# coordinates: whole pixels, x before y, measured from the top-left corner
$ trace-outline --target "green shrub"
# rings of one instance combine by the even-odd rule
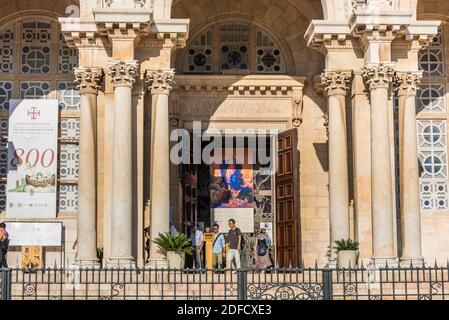
[[[178,235],[173,235],[169,233],[163,233],[158,236],[153,242],[158,246],[160,250],[168,252],[186,253],[192,256],[193,252],[193,248],[190,239],[185,234],[181,233],[177,234]]]
[[[346,239],[348,240],[342,239],[334,242],[336,246],[333,248],[337,250],[337,252],[342,251],[351,250],[355,251],[359,250],[359,243],[351,239]]]

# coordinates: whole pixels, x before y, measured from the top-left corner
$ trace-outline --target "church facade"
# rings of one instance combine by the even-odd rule
[[[0,170],[3,180],[0,191],[1,221],[61,222],[63,226],[63,246],[44,249],[45,262],[49,264],[99,266],[98,248],[103,248],[102,265],[107,266],[145,266],[146,260],[144,228],[149,227],[153,239],[173,225],[179,232],[189,233],[193,225],[205,226],[215,223],[211,201],[213,166],[202,163],[173,163],[169,154],[177,142],[170,134],[176,130],[191,133],[199,126],[201,133],[249,132],[256,138],[259,132],[276,130],[275,138],[255,148],[270,151],[278,163],[276,172],[264,170],[263,165],[255,164],[248,171],[252,182],[250,219],[244,217],[248,243],[262,227],[269,229],[274,242],[274,255],[278,265],[334,265],[336,257],[329,245],[339,239],[354,239],[360,243],[360,261],[393,264],[445,263],[449,257],[448,97],[449,51],[449,4],[442,0],[111,0],[0,1],[0,128],[2,135]],[[6,189],[9,103],[10,99],[55,99],[59,102],[58,211],[56,219],[8,219]],[[159,267],[166,266],[166,258],[152,245],[147,265]],[[14,265],[21,255],[20,247],[12,247],[8,255],[9,264]]]

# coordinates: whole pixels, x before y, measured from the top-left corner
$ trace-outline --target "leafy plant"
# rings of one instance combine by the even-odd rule
[[[186,253],[192,256],[193,252],[193,248],[190,239],[185,234],[181,233],[177,234],[178,235],[173,235],[169,233],[162,233],[153,241],[162,251],[166,251],[180,253]]]
[[[336,246],[334,246],[334,250],[335,248],[337,252],[341,251],[352,250],[350,251],[355,251],[359,250],[359,242],[355,241],[351,239],[342,239],[334,242]]]
[[[103,247],[98,247],[97,250],[97,258],[101,261],[103,260],[104,252],[104,251]]]

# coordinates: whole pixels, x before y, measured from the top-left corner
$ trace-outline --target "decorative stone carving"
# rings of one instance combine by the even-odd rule
[[[74,71],[75,79],[75,83],[80,91],[81,94],[86,94],[88,93],[97,94],[101,86],[103,79],[103,70],[99,68],[76,68]]]
[[[132,87],[136,81],[136,78],[138,74],[138,65],[137,61],[126,61],[112,62],[109,66],[109,74],[111,77],[111,81],[114,86],[128,86]]]
[[[172,89],[175,82],[174,80],[175,74],[173,70],[147,70],[145,74],[145,83],[148,89],[153,94],[168,94]]]
[[[352,76],[353,76],[351,71],[334,71],[328,70],[321,74],[321,83],[324,89],[325,94],[329,96],[332,95],[346,95],[350,89],[350,85],[352,80]]]
[[[395,83],[396,81],[396,89],[398,96],[405,95],[412,95],[416,96],[417,89],[420,85],[423,74],[420,70],[416,72],[396,72],[394,78]]]
[[[326,134],[328,138],[329,136],[329,115],[328,113],[324,113],[322,117],[324,120],[323,126],[324,126],[326,130]]]
[[[373,65],[367,65],[362,68],[362,76],[365,81],[366,85],[371,89],[380,88],[390,88],[390,85],[393,79],[394,73],[394,66],[390,64],[377,64]]]

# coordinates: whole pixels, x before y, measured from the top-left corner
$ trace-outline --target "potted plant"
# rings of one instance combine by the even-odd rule
[[[359,247],[359,243],[351,239],[343,239],[335,241],[335,248],[337,252],[337,268],[354,268],[357,264],[357,260]]]
[[[167,233],[163,233],[158,236],[153,242],[157,245],[160,250],[166,254],[168,263],[168,267],[171,269],[180,269],[184,268],[185,254],[193,255],[193,248],[190,239],[185,234],[181,233],[174,235]]]

